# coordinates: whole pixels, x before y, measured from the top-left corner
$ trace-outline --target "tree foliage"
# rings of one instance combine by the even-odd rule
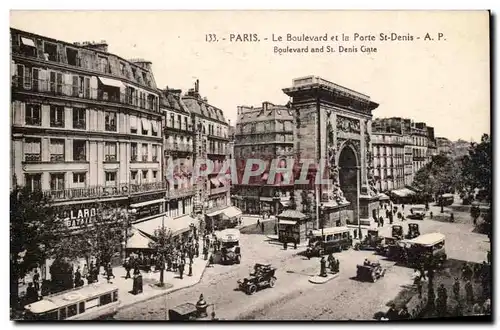
[[[10,248],[11,280],[11,298],[16,301],[18,294],[18,279],[23,277],[33,268],[44,263],[46,259],[54,256],[55,252],[61,250],[64,246],[63,238],[67,236],[68,231],[63,221],[57,219],[50,204],[50,200],[43,195],[40,191],[32,191],[28,188],[16,187],[10,192]]]
[[[462,160],[462,176],[465,188],[470,191],[476,188],[484,189],[488,200],[491,200],[492,178],[492,153],[491,140],[488,134],[483,134],[480,143],[472,143],[468,153]]]
[[[460,173],[461,171],[460,164],[451,158],[442,155],[438,155],[433,157],[432,161],[418,171],[415,176],[413,184],[416,188],[420,189],[425,194],[429,196],[451,192],[454,192],[460,184]]]
[[[154,250],[163,255],[171,255],[175,247],[173,237],[171,230],[170,230],[165,227],[162,227],[155,230],[154,233],[153,241],[149,243],[150,247]]]

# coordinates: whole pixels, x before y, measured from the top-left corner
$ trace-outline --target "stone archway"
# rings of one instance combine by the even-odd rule
[[[350,203],[349,209],[353,212],[353,217],[354,223],[358,223],[358,192],[360,191],[358,188],[360,178],[358,176],[358,172],[360,168],[359,162],[357,158],[356,153],[352,146],[348,145],[344,145],[339,155],[339,179],[340,187],[345,197]]]

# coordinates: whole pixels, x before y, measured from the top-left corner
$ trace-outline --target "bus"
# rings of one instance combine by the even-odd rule
[[[93,284],[50,295],[45,297],[41,300],[25,306],[25,320],[93,320],[113,315],[117,312],[120,302],[118,298],[118,287],[110,283],[102,283],[100,284]]]
[[[447,194],[442,194],[442,195],[438,197],[438,203],[437,205],[441,206],[441,205],[445,206],[449,206],[453,204],[454,200],[454,195],[449,193],[445,193]]]

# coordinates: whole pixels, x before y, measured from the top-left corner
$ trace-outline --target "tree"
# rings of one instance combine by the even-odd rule
[[[159,286],[164,287],[164,261],[166,255],[172,255],[174,250],[174,245],[172,232],[163,226],[160,228],[155,230],[153,240],[150,244],[150,248],[154,249],[160,257],[160,263],[161,269]]]
[[[119,249],[122,243],[125,239],[125,233],[129,234],[127,228],[129,226],[128,219],[128,215],[112,205],[108,204],[100,203],[97,205],[95,218],[90,222],[77,231],[73,237],[74,246],[78,246],[78,257],[85,257],[88,263],[91,257],[95,257],[101,264],[106,264],[110,262],[115,254],[119,253]]]
[[[10,291],[11,305],[17,308],[18,300],[18,280],[23,277],[32,269],[38,265],[44,265],[46,259],[52,257],[56,251],[60,251],[64,246],[62,238],[67,236],[67,228],[63,221],[57,218],[48,198],[41,191],[31,191],[29,188],[16,186],[10,193],[10,263],[11,267],[10,276]]]
[[[449,192],[454,192],[460,184],[460,175],[461,169],[459,164],[453,159],[443,155],[438,155],[433,157],[432,161],[425,166],[416,173],[413,185],[422,191],[427,196],[436,196]],[[442,209],[441,212],[443,212],[443,205],[441,205]]]
[[[471,143],[471,146],[469,150],[469,154],[463,157],[462,162],[462,177],[464,182],[464,186],[471,191],[476,188],[480,188],[486,191],[487,200],[491,202],[492,176],[492,153],[491,140],[488,134],[483,134],[480,143]]]

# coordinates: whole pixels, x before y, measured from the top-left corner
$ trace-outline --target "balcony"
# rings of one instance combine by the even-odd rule
[[[86,121],[82,119],[81,120],[77,120],[73,121],[73,128],[76,129],[81,129],[85,130],[86,128]]]
[[[105,155],[105,162],[117,162],[117,156],[115,155]]]
[[[37,126],[41,126],[41,119],[39,118],[30,117],[26,117],[25,121],[26,125]]]
[[[75,153],[74,151],[73,156],[73,160],[76,161],[83,162],[81,161],[85,162],[86,160],[86,154],[79,153]]]
[[[193,150],[192,146],[188,144],[176,143],[166,143],[164,147],[165,147],[165,151],[178,152],[192,153],[194,151]]]
[[[41,154],[25,154],[25,162],[40,162],[41,160]]]
[[[228,192],[230,190],[230,186],[228,185],[229,186],[225,186],[217,188],[211,188],[209,194],[212,195],[222,193]]]
[[[109,93],[96,88],[92,88],[82,89],[77,85],[62,83],[57,83],[53,81],[37,79],[32,79],[32,83],[31,86],[25,83],[23,77],[19,76],[14,76],[12,79],[12,89],[15,91],[35,92],[55,96],[62,96],[85,99],[119,104],[155,112],[159,112],[156,101],[140,99],[138,96],[134,96],[130,94],[117,92],[115,93]]]
[[[50,162],[63,162],[64,160],[64,154],[51,154],[50,157]]]
[[[62,121],[52,121],[51,119],[50,123],[50,127],[54,127],[63,128],[64,126],[64,122]]]
[[[225,150],[213,149],[208,148],[207,151],[208,154],[217,155],[226,155],[226,151]]]
[[[148,160],[148,155],[143,155],[141,156],[142,162],[147,162]]]
[[[208,134],[208,138],[213,139],[225,141],[229,141],[229,139],[226,135],[226,137],[214,134]]]
[[[62,201],[78,199],[111,198],[109,197],[127,197],[134,194],[149,192],[161,191],[166,189],[166,182],[154,182],[156,183],[134,184],[119,184],[115,186],[93,186],[82,188],[73,188],[61,190],[48,190],[43,192],[45,196],[50,198],[54,201]]]
[[[193,195],[196,193],[196,189],[193,187],[186,187],[188,188],[183,188],[167,190],[166,196],[170,199],[180,198]]]
[[[117,127],[115,123],[115,125],[105,124],[105,131],[115,132],[117,131]]]

